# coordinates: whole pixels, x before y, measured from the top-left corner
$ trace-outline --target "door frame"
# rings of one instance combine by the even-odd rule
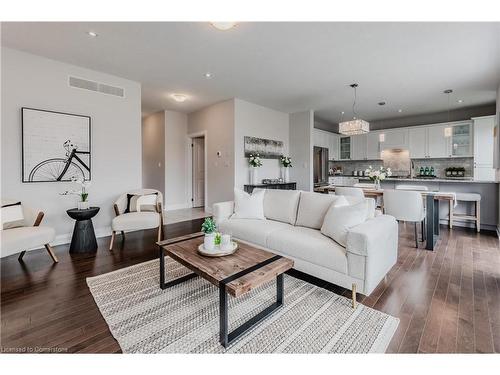
[[[193,207],[193,161],[192,152],[193,152],[191,144],[192,144],[193,138],[204,138],[204,210],[208,213],[208,199],[207,201],[208,193],[208,181],[207,177],[208,173],[207,165],[208,167],[207,158],[208,154],[207,149],[207,131],[200,131],[202,132],[189,133],[187,136],[187,157],[188,179],[188,200],[190,207]]]

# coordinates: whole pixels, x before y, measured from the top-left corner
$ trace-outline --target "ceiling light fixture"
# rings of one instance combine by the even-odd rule
[[[459,103],[463,103],[463,100],[462,99],[458,99],[457,102]]]
[[[369,131],[369,123],[361,119],[358,119],[355,109],[357,96],[357,90],[358,84],[354,83],[349,86],[354,89],[354,97],[352,109],[353,115],[353,120],[341,122],[339,124],[339,133],[346,135],[352,135],[368,133]]]
[[[234,28],[237,24],[237,22],[211,22],[211,25],[217,29],[223,31],[225,31]]]
[[[387,104],[386,103],[385,101],[382,101],[378,103],[379,106],[383,106]]]
[[[398,113],[402,113],[404,111],[402,109],[398,109]]]
[[[88,35],[92,37],[97,37],[98,35],[96,32],[92,31],[88,31],[87,34]]]
[[[172,94],[171,96],[176,102],[180,102],[181,103],[187,100],[187,96],[183,94]]]
[[[207,79],[211,79],[212,77],[212,73],[208,72],[207,71],[204,75],[205,78]]]

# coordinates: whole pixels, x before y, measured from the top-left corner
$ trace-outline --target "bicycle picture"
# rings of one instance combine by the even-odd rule
[[[23,108],[22,113],[23,141],[23,182],[52,182],[78,180],[90,180],[91,173],[90,130],[90,117],[51,111]]]

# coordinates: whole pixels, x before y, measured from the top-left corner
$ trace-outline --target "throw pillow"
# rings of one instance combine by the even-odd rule
[[[157,199],[157,192],[152,194],[141,195],[127,194],[127,206],[126,213],[133,212],[156,212],[157,208],[156,209]]]
[[[244,219],[258,219],[265,220],[264,213],[264,202],[265,190],[256,191],[251,195],[242,190],[235,188],[234,191],[234,213],[231,218]]]
[[[5,204],[1,206],[1,229],[9,229],[19,227],[24,227],[24,216],[22,208],[21,202],[17,202],[15,203]]]
[[[366,221],[367,205],[365,201],[354,205],[348,205],[338,206],[332,205],[329,209],[326,215],[320,232],[331,238],[342,246],[346,248],[347,240],[347,236],[349,229]]]
[[[329,194],[324,194],[312,192],[307,192],[301,191],[300,196],[297,218],[295,225],[307,227],[314,229],[320,229],[323,223],[325,215],[334,201],[338,200],[340,196]]]

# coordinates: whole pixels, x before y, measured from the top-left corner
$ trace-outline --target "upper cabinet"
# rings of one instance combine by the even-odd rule
[[[349,136],[340,136],[339,143],[339,159],[342,160],[350,160],[351,158],[351,137]]]
[[[361,134],[363,135],[357,135],[349,137],[351,138],[350,142],[351,152],[350,156],[352,160],[366,160],[366,134]]]
[[[429,158],[444,158],[450,156],[449,151],[449,138],[445,134],[445,129],[449,127],[447,123],[446,125],[437,125],[428,127],[427,143],[428,147],[427,156]]]
[[[419,127],[414,129],[409,129],[409,150],[410,158],[424,158],[428,157],[427,142],[428,128]]]
[[[381,144],[382,149],[408,149],[408,128],[402,128],[400,129],[390,129],[382,131],[381,134],[383,134],[384,140]]]
[[[470,123],[452,125],[450,151],[451,156],[464,157],[468,157],[472,156],[472,129]]]
[[[376,160],[381,159],[380,135],[382,133],[376,132],[371,132],[367,134],[366,135],[366,159],[369,160]]]
[[[339,156],[339,136],[338,134],[318,129],[313,129],[313,146],[323,147],[328,149],[329,160],[338,160]]]

